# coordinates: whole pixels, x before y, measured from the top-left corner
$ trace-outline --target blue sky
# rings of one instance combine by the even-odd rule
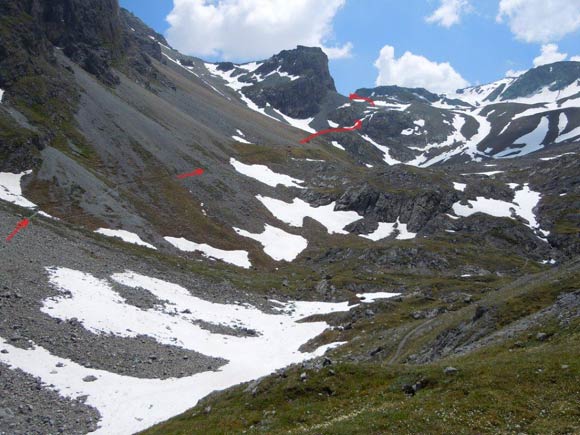
[[[564,13],[560,11],[543,11],[540,0],[527,0],[533,9],[535,3],[538,10],[517,10],[514,0],[501,0],[513,15],[507,16],[501,24],[496,21],[500,0],[327,0],[336,3],[345,2],[326,18],[333,31],[324,33],[324,44],[329,45],[342,45],[352,42],[351,57],[330,60],[330,68],[338,89],[345,94],[361,87],[373,87],[379,72],[374,65],[383,46],[388,45],[394,47],[395,58],[399,58],[407,51],[436,63],[448,62],[463,79],[471,84],[487,83],[503,77],[508,70],[520,70],[532,68],[534,58],[539,57],[542,44],[557,43],[559,52],[575,56],[580,55],[580,38],[578,30],[571,23],[569,32],[564,35],[556,34],[559,16],[545,16],[549,13]],[[173,0],[121,0],[121,5],[133,12],[160,33],[166,34],[170,26],[165,17],[173,10]],[[459,22],[449,27],[427,22],[426,18],[445,2],[458,3],[466,6]],[[216,42],[216,53],[190,53],[211,61],[217,61],[226,58],[236,61],[255,60],[246,58],[243,49],[229,46],[223,50],[230,50],[231,55],[227,56],[220,52],[219,42]],[[555,28],[550,35],[524,36],[512,28],[520,23],[531,28],[549,25]],[[405,79],[405,69],[414,66],[412,58],[406,65],[401,65],[397,73],[389,73],[387,80],[403,80],[398,84],[423,83]],[[180,35],[175,37],[176,42],[187,37],[187,28],[200,28],[199,22],[194,19],[183,23]],[[197,50],[195,39],[182,44],[186,51]],[[311,26],[316,17],[311,16],[299,22],[301,26]],[[293,48],[292,34],[280,44],[287,44],[286,48]],[[207,27],[208,35],[220,32],[220,28]],[[577,8],[580,17],[580,4],[565,12],[574,14]],[[580,3],[576,0],[552,0],[557,2]],[[263,58],[275,53],[266,51]],[[425,79],[428,87],[430,78],[428,74]],[[194,4],[203,0],[189,0]],[[256,45],[263,38],[256,37]],[[401,78],[394,78],[394,74],[401,74]],[[226,0],[234,3],[238,0]],[[198,38],[204,38],[203,32]]]

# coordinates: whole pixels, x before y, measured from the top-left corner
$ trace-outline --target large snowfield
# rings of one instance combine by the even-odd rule
[[[296,302],[276,303],[277,314],[268,314],[250,305],[225,304],[210,302],[193,295],[185,288],[175,284],[129,271],[112,275],[109,279],[99,279],[88,273],[72,269],[55,267],[48,269],[50,284],[61,294],[44,300],[41,310],[52,317],[63,320],[78,319],[87,330],[96,334],[135,338],[146,335],[161,344],[177,346],[228,360],[226,364],[216,371],[207,371],[183,378],[159,379],[142,379],[85,367],[55,355],[38,346],[27,349],[14,347],[0,336],[0,346],[9,353],[0,353],[0,361],[41,379],[45,386],[68,398],[87,396],[86,403],[96,408],[102,416],[98,430],[92,433],[111,435],[131,434],[169,418],[194,406],[198,401],[209,393],[264,376],[288,365],[319,355],[341,343],[325,345],[310,353],[298,351],[301,346],[323,332],[329,326],[324,322],[299,322],[310,315],[346,311],[352,308],[348,303]],[[137,291],[149,292],[162,301],[152,309],[142,309],[128,303],[113,287],[113,283],[129,287]],[[243,327],[257,331],[255,336],[245,337],[213,333],[192,322],[197,320],[235,328]],[[372,295],[359,294],[366,302],[398,295],[385,293]],[[95,376],[95,382],[83,381],[88,376]]]

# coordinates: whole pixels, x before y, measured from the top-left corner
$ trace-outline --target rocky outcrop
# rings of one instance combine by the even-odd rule
[[[448,211],[457,199],[456,193],[452,191],[425,189],[427,190],[406,190],[405,188],[382,191],[367,184],[360,186],[355,186],[348,189],[337,201],[336,210],[353,210],[364,216],[370,217],[382,222],[394,222],[398,221],[408,224],[408,229],[413,232],[418,232],[432,219],[441,213]]]
[[[267,60],[256,70],[252,74],[266,79],[256,81],[254,85],[243,89],[243,93],[263,108],[268,103],[290,117],[302,119],[312,117],[320,112],[323,101],[329,93],[336,93],[334,81],[330,74],[328,66],[328,59],[325,53],[319,47],[309,47],[299,46],[293,50],[285,50]],[[274,74],[267,76],[277,70],[299,78],[294,80],[289,80]]]

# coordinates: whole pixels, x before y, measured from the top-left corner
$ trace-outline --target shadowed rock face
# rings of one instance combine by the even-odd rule
[[[279,70],[300,78],[290,81],[281,79],[274,75],[258,81],[250,87],[244,88],[243,92],[261,107],[269,104],[289,116],[302,119],[312,117],[320,112],[323,101],[329,93],[336,93],[334,81],[330,74],[328,66],[328,59],[325,53],[318,47],[309,47],[299,46],[293,50],[285,50],[263,62],[259,68],[249,75],[248,82],[252,81],[251,76],[258,76],[265,77],[274,71]],[[225,71],[233,69],[233,64],[226,63],[220,66]]]
[[[122,31],[119,7],[117,0],[57,0],[45,1],[39,0],[19,1],[7,0],[13,5],[5,5],[6,9],[10,11],[15,19],[32,18],[33,25],[36,29],[35,36],[39,39],[44,39],[40,49],[46,51],[50,44],[62,48],[67,56],[91,73],[108,84],[118,84],[118,79],[110,70],[111,63],[122,55]]]

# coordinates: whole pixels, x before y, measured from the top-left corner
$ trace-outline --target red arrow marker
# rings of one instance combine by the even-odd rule
[[[28,218],[26,218],[16,224],[18,225],[16,227],[13,231],[6,239],[7,242],[11,241],[16,235],[18,232],[24,229],[28,226],[30,222]]]
[[[193,171],[193,172],[181,174],[176,177],[179,179],[184,179],[190,177],[199,176],[203,174],[204,172],[204,170],[200,168],[197,169]]]
[[[302,144],[308,143],[311,140],[318,136],[331,133],[340,132],[348,132],[356,130],[360,130],[362,127],[362,120],[357,120],[353,127],[334,128],[323,130],[313,134],[299,142]]]
[[[349,96],[349,99],[352,100],[356,100],[365,101],[369,103],[373,106],[375,106],[374,100],[373,100],[370,98],[364,97],[359,95],[355,93],[351,93]]]

